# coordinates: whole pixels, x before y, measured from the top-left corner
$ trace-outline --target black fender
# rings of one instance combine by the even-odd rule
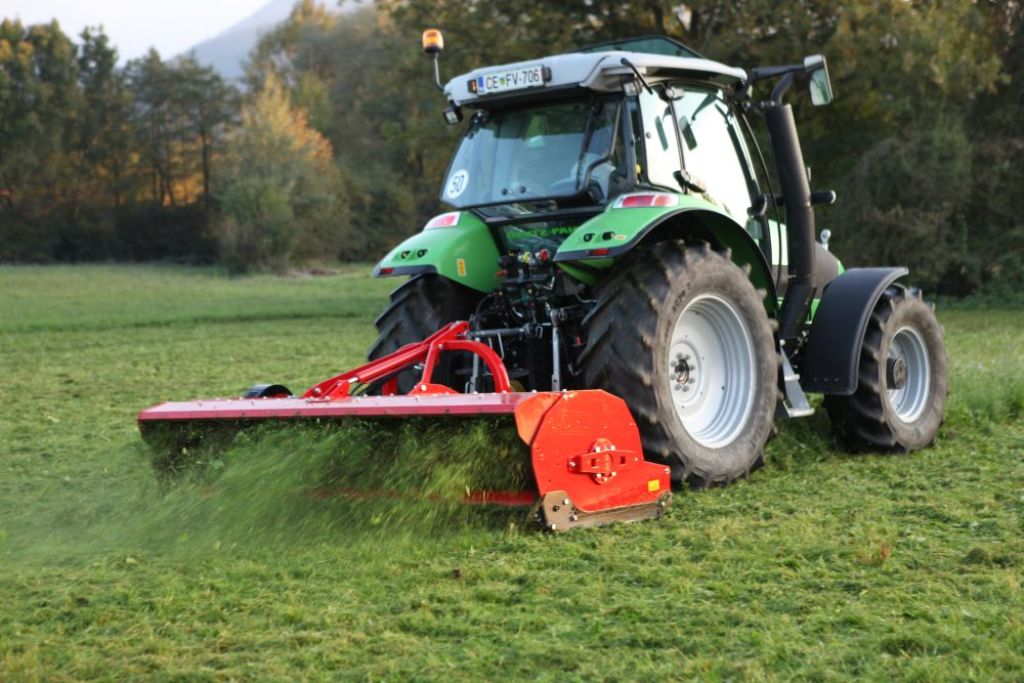
[[[865,333],[871,314],[887,288],[910,271],[904,267],[851,268],[827,285],[823,293],[810,329],[800,368],[801,386],[805,391],[826,394],[851,395],[857,390],[858,365]]]

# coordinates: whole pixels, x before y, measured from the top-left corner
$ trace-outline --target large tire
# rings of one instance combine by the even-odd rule
[[[884,294],[872,313],[864,338],[859,363],[857,391],[851,396],[825,396],[824,405],[834,426],[842,438],[854,446],[885,450],[909,452],[932,444],[943,421],[948,390],[947,359],[942,329],[931,307],[922,300],[919,291],[893,287]]]
[[[741,268],[707,246],[687,248],[681,240],[655,243],[630,257],[597,288],[595,307],[584,321],[588,339],[579,361],[585,387],[606,389],[626,400],[640,428],[647,455],[672,467],[673,480],[701,487],[726,484],[747,474],[763,462],[763,448],[772,429],[778,394],[777,382],[780,359],[762,297]],[[722,344],[713,343],[719,333]]]
[[[467,320],[473,313],[481,297],[480,293],[440,276],[432,274],[424,274],[413,277],[391,292],[389,305],[374,322],[380,334],[368,353],[368,359],[373,360],[394,352],[406,344],[420,341],[432,334],[448,323],[459,320]],[[442,354],[434,371],[433,382],[447,385],[457,390],[462,389],[453,372],[459,354]],[[398,388],[401,394],[409,392],[419,378],[417,372],[409,370],[398,375]]]

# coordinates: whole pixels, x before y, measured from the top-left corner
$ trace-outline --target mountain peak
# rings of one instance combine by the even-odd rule
[[[199,43],[188,50],[201,64],[212,66],[224,79],[238,81],[243,75],[243,65],[249,54],[263,35],[287,19],[298,0],[271,0],[252,14],[213,37]],[[356,4],[350,0],[339,10],[333,2],[323,2],[333,11],[348,12],[356,9]]]

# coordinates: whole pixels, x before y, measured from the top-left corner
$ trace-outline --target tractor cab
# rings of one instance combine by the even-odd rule
[[[470,210],[490,223],[504,226],[505,247],[547,248],[553,253],[578,225],[636,193],[698,194],[751,233],[770,258],[770,242],[764,238],[769,224],[764,214],[751,220],[748,210],[762,192],[753,163],[745,124],[730,97],[747,78],[745,71],[707,60],[683,45],[665,37],[648,37],[590,47],[581,51],[524,62],[477,69],[451,79],[443,88],[450,105],[444,112],[449,123],[470,119],[443,182],[440,200],[454,209]]]

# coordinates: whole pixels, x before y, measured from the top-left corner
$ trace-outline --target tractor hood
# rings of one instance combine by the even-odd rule
[[[538,59],[476,69],[451,79],[444,88],[445,96],[458,106],[482,107],[491,102],[515,99],[547,92],[582,88],[597,92],[615,92],[621,90],[623,77],[632,77],[632,70],[622,62],[627,59],[650,82],[679,77],[697,78],[725,86],[739,84],[748,78],[744,70],[702,58],[649,54],[616,50],[596,53],[573,53],[544,57]]]

